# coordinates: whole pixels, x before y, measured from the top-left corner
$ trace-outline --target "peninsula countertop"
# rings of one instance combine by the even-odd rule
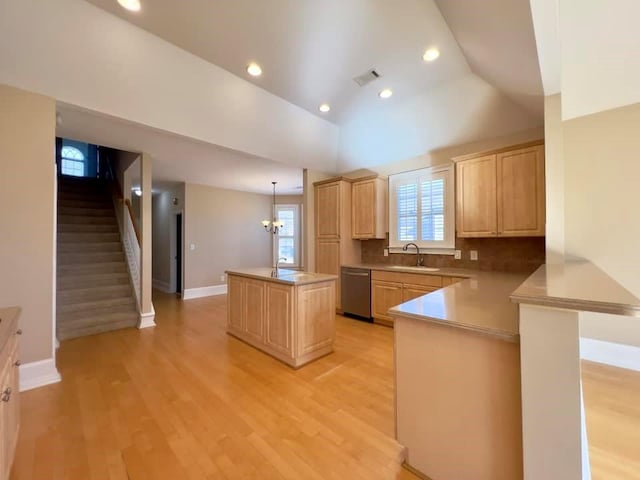
[[[591,262],[579,260],[558,264],[547,264],[542,266],[511,294],[512,302],[556,308],[640,317],[640,300]]]
[[[517,305],[513,304],[510,299],[512,292],[518,288],[529,275],[498,272],[491,272],[444,268],[436,271],[423,270],[422,274],[459,277],[465,279],[459,282],[399,305],[389,310],[392,316],[398,318],[406,318],[440,324],[488,335],[511,342],[519,342],[519,318]],[[386,266],[364,265],[360,268],[370,268],[377,270],[404,271],[396,268],[390,269]],[[422,273],[414,268],[406,273]]]
[[[334,275],[298,271],[279,268],[277,277],[272,275],[274,268],[262,267],[257,268],[252,268],[232,269],[225,272],[228,275],[234,275],[261,280],[297,286],[336,280],[338,277]]]

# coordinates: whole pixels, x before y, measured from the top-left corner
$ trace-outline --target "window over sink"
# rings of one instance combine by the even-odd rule
[[[389,176],[389,248],[396,251],[408,243],[415,243],[426,252],[439,253],[452,253],[455,246],[455,216],[454,173],[453,164],[442,167],[433,167],[406,172]]]

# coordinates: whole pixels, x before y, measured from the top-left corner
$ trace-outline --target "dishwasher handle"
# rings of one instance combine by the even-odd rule
[[[343,271],[342,273],[345,275],[353,276],[368,277],[369,277],[369,273],[361,272],[357,272]]]

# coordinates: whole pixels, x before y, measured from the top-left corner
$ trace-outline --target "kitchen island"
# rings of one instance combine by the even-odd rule
[[[523,478],[522,428],[518,309],[509,299],[510,294],[526,279],[526,275],[491,272],[475,272],[472,277],[394,307],[388,312],[394,319],[396,398],[396,433],[398,442],[406,447],[406,466],[419,473],[438,480],[456,480],[467,478],[478,480],[517,480]]]
[[[280,269],[277,273],[272,268],[252,268],[227,271],[228,301],[227,333],[233,336],[293,367],[297,368],[332,352],[335,334],[335,286],[337,276]]]

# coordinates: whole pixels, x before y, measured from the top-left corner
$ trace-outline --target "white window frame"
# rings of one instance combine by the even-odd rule
[[[63,145],[61,149],[61,173],[64,175],[82,177],[86,175],[86,159],[84,154],[76,147],[69,145]],[[83,171],[79,175],[75,173],[71,173],[69,170],[77,169],[80,164]],[[64,155],[66,149],[74,154],[72,155]]]
[[[295,234],[292,236],[288,236],[274,235],[273,248],[273,254],[274,264],[278,261],[279,243],[281,238],[293,238],[295,259],[295,262],[288,261],[279,263],[280,266],[296,269],[300,267],[302,263],[301,238],[300,206],[297,204],[276,204],[274,208],[274,218],[279,219],[278,212],[281,209],[293,210],[294,214],[294,228]]]
[[[392,253],[417,253],[415,249],[411,248],[406,252],[401,249],[408,242],[398,240],[397,229],[397,186],[409,183],[419,183],[423,181],[443,178],[445,182],[444,205],[444,226],[445,236],[443,241],[424,241],[416,240],[412,242],[418,245],[423,253],[453,255],[455,251],[455,195],[454,164],[449,164],[444,166],[431,167],[392,175],[389,176],[389,248]],[[418,238],[420,234],[420,217],[421,205],[418,197]]]

